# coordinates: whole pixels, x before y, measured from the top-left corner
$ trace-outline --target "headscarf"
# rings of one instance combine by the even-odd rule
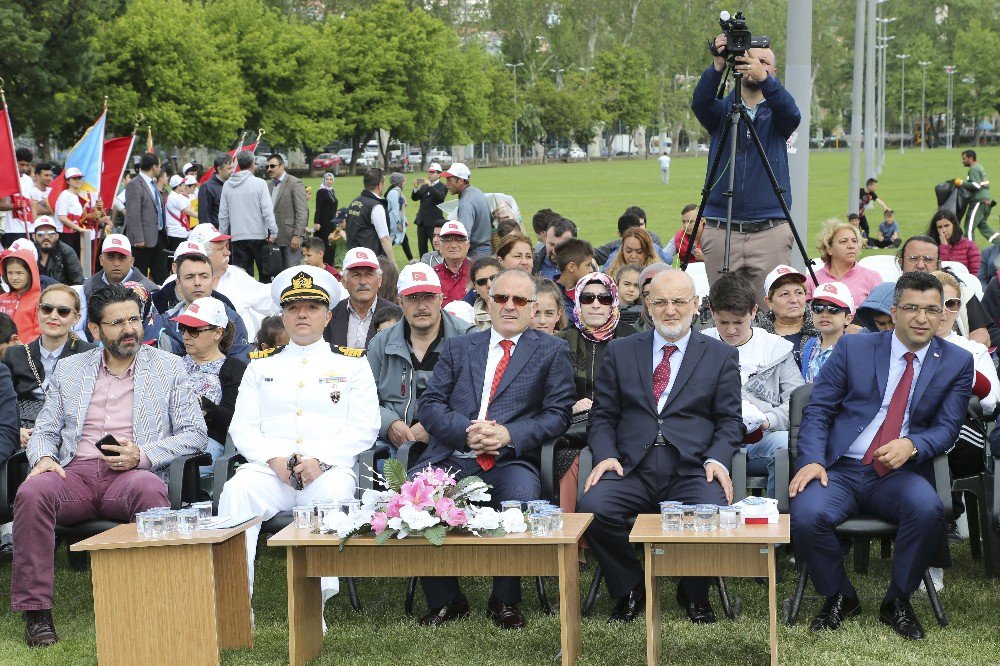
[[[331,176],[334,180],[333,182],[335,183],[335,175],[331,172],[325,172],[321,180],[320,189],[327,189],[333,191],[332,183],[330,187],[326,187],[326,177],[327,175]]]
[[[575,303],[574,308],[575,324],[585,338],[594,342],[603,342],[613,338],[620,316],[620,310],[617,286],[611,277],[603,273],[593,272],[582,277],[577,283],[574,289],[574,297]],[[580,297],[585,287],[592,283],[599,283],[604,285],[612,296],[611,314],[607,321],[597,327],[591,327],[585,324],[580,301]]]

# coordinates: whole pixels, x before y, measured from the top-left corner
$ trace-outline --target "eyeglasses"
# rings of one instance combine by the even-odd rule
[[[440,236],[439,238],[442,243],[447,244],[460,244],[466,242],[468,238],[458,235],[451,235]]]
[[[933,305],[929,306],[918,306],[914,304],[906,304],[897,306],[897,309],[911,316],[916,314],[921,311],[925,312],[928,316],[938,316],[942,314],[943,310],[941,307]]]
[[[951,298],[944,301],[945,310],[946,309],[950,312],[958,312],[961,307],[961,300],[958,298]]]
[[[836,305],[818,303],[820,304],[813,304],[809,307],[813,313],[818,315],[824,313],[834,315],[842,312],[846,314],[848,311],[847,309]]]
[[[515,296],[503,294],[493,294],[491,298],[493,302],[499,305],[505,305],[511,300],[516,307],[523,307],[535,300],[520,296]]]
[[[60,232],[53,230],[51,231],[36,231],[35,234],[38,237],[58,236]]]
[[[117,319],[110,322],[100,322],[100,324],[112,328],[122,328],[127,324],[130,326],[134,326],[141,325],[142,321],[142,318],[138,316],[134,316],[124,319]]]
[[[613,304],[613,298],[611,294],[606,292],[601,294],[589,293],[584,293],[580,295],[579,300],[582,305],[590,305],[596,300],[602,305],[607,306]]]
[[[477,286],[484,287],[488,284],[495,279],[496,275],[486,276],[488,277],[477,278],[474,282]]]
[[[694,297],[689,298],[657,299],[648,301],[648,307],[652,309],[664,309],[668,304],[672,304],[675,308],[679,309],[687,305],[692,301]]]
[[[926,255],[911,255],[904,258],[911,263],[916,263],[920,261],[927,264],[936,263],[938,258],[934,256]]]
[[[56,306],[49,304],[43,304],[45,303],[39,305],[39,310],[43,315],[48,316],[57,311],[59,317],[64,319],[70,317],[70,315],[76,312],[74,309],[64,306]]]
[[[266,167],[267,170],[269,170],[277,168],[280,165],[274,164],[267,164]]]
[[[214,330],[216,327],[213,326],[195,327],[183,324],[178,325],[179,330],[182,334],[186,334],[192,337],[198,337],[203,332]]]
[[[416,303],[429,302],[434,300],[438,297],[438,293],[424,292],[417,292],[419,293],[408,294],[402,297],[404,300],[410,303]]]

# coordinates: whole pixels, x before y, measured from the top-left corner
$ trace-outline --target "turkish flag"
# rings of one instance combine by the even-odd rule
[[[100,197],[106,210],[110,210],[119,185],[125,170],[134,144],[135,136],[131,135],[104,141],[103,160],[100,187]]]
[[[21,194],[19,174],[17,164],[13,134],[7,107],[5,104],[0,112],[0,198]]]
[[[238,152],[249,151],[255,153],[259,142],[254,142],[253,144],[249,144],[236,149],[231,150],[229,153],[230,157],[234,157]],[[206,171],[199,182],[199,184],[205,184],[215,173],[215,166]],[[237,173],[240,169],[237,166],[233,171]]]

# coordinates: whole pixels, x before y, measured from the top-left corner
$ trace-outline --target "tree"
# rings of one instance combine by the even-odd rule
[[[650,65],[644,54],[633,49],[624,48],[616,51],[605,51],[600,53],[595,61],[595,75],[602,91],[602,101],[603,119],[612,125],[619,123],[631,132],[640,126],[650,122],[657,107],[653,81],[648,73]],[[606,138],[608,152],[610,156],[615,131],[609,131]]]

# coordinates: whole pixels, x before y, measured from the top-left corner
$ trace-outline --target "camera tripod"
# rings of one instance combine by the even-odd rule
[[[729,143],[728,189],[725,193],[727,204],[723,263],[720,273],[729,272],[732,225],[732,212],[735,183],[735,171],[740,124],[744,124],[769,179],[775,196],[791,229],[796,244],[814,284],[818,284],[808,255],[794,224],[787,204],[782,195],[786,190],[778,183],[752,120],[749,116],[742,95],[742,74],[730,63],[732,73],[734,80],[735,100],[729,114],[729,121],[723,128],[716,153],[706,178],[694,226],[688,238],[688,244],[680,263],[681,270],[685,270],[689,262],[700,227],[703,222],[702,216],[723,154],[723,147],[731,136]],[[724,88],[724,80],[720,90],[720,99]]]

